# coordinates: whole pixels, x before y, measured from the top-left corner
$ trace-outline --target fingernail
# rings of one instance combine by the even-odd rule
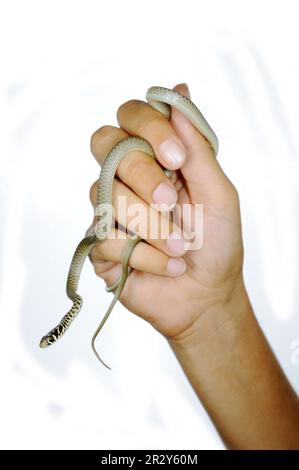
[[[160,156],[164,159],[165,163],[171,167],[171,169],[176,169],[182,166],[186,158],[186,154],[185,150],[183,146],[172,139],[167,139],[160,144],[159,148]]]
[[[172,184],[166,181],[161,183],[160,183],[153,192],[152,195],[153,202],[156,204],[165,204],[170,210],[176,204],[177,198],[177,193]]]
[[[184,239],[181,238],[180,239],[178,234],[174,232],[172,232],[169,236],[169,237],[166,243],[171,252],[175,255],[182,255],[185,251],[185,243]]]
[[[178,276],[183,274],[186,270],[186,264],[184,260],[180,259],[169,259],[167,263],[167,269],[168,273],[174,276]]]
[[[191,98],[189,88],[187,84],[188,83],[183,83],[182,85],[184,86],[186,95],[189,99]]]

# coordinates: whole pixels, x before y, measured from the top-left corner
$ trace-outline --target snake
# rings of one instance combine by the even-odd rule
[[[78,293],[78,286],[81,273],[84,263],[94,246],[102,243],[109,237],[113,224],[112,187],[115,175],[118,167],[122,160],[132,151],[140,151],[155,159],[155,153],[150,143],[145,139],[135,136],[130,136],[117,143],[107,155],[102,166],[97,187],[97,203],[95,211],[96,223],[93,232],[82,239],[75,250],[71,261],[66,284],[66,295],[73,303],[69,311],[63,316],[58,325],[43,336],[39,344],[41,348],[46,348],[54,343],[63,336],[81,310],[83,303],[83,299]],[[187,97],[176,91],[164,87],[154,86],[149,88],[146,94],[146,100],[153,109],[159,112],[169,121],[171,114],[171,107],[177,108],[195,127],[208,142],[216,158],[218,151],[218,139],[214,131],[196,105]],[[118,280],[105,289],[109,292],[113,292],[114,296],[104,316],[91,339],[91,347],[97,358],[106,368],[111,369],[100,357],[95,347],[95,341],[107,320],[115,304],[119,299],[127,279],[133,269],[129,265],[131,254],[141,239],[138,235],[132,234],[126,244],[122,256],[122,271]],[[169,169],[163,169],[168,178],[172,173]]]

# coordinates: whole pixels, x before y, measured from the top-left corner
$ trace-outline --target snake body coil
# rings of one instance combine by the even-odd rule
[[[112,194],[113,182],[118,165],[128,153],[135,150],[143,152],[155,159],[154,152],[149,142],[138,137],[128,137],[114,146],[107,156],[102,167],[98,183],[96,216],[97,222],[94,234],[84,237],[77,247],[73,256],[68,274],[66,290],[68,298],[73,302],[71,309],[67,312],[56,327],[43,336],[40,342],[40,348],[46,348],[62,337],[82,308],[83,299],[77,292],[78,285],[83,265],[87,257],[94,246],[105,241],[110,233],[113,221]],[[147,91],[146,98],[149,104],[168,119],[170,118],[170,106],[174,107],[184,114],[209,142],[216,157],[218,150],[218,141],[217,137],[199,110],[191,100],[175,91],[160,87],[152,87]],[[109,368],[101,359],[96,351],[94,344],[97,336],[104,325],[121,293],[130,272],[129,263],[130,256],[137,243],[141,240],[138,236],[134,236],[127,243],[122,262],[122,273],[118,281],[106,290],[114,292],[114,297],[106,313],[92,338],[92,349],[102,364]]]

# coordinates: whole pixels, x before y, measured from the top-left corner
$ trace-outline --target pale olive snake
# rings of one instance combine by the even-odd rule
[[[82,268],[85,260],[94,246],[105,241],[111,231],[113,220],[112,195],[112,186],[117,168],[122,159],[130,152],[134,150],[142,151],[151,157],[156,158],[150,142],[138,137],[128,137],[114,146],[107,156],[102,167],[98,183],[96,216],[97,222],[94,234],[84,237],[77,247],[72,259],[68,275],[66,289],[68,298],[74,302],[71,308],[64,316],[59,324],[43,337],[40,342],[40,347],[45,348],[57,341],[66,331],[71,323],[81,310],[83,301],[82,297],[77,293],[77,289]],[[183,113],[209,142],[216,157],[218,150],[218,141],[217,137],[201,113],[191,100],[175,91],[160,87],[152,87],[147,91],[146,98],[151,106],[169,119],[171,111],[171,105]],[[119,280],[106,290],[114,292],[114,297],[104,317],[92,338],[92,348],[99,360],[107,367],[96,351],[94,345],[95,339],[105,323],[121,293],[130,271],[128,264],[131,253],[137,243],[141,240],[137,235],[128,241],[123,255],[122,268],[122,274]]]

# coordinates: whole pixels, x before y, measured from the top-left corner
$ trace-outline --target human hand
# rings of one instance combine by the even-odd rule
[[[169,182],[159,164],[141,152],[131,152],[119,165],[113,189],[113,204],[117,212],[120,195],[127,198],[127,206],[138,203],[146,207],[148,218],[138,229],[138,233],[144,240],[136,246],[131,256],[130,265],[134,270],[128,278],[120,298],[121,302],[130,310],[148,321],[168,339],[177,339],[191,331],[198,319],[216,305],[225,304],[242,282],[243,250],[238,196],[234,187],[222,170],[207,141],[179,111],[172,109],[171,121],[167,121],[161,114],[142,101],[132,100],[120,106],[117,115],[120,128],[105,126],[96,131],[91,138],[91,151],[101,165],[108,152],[117,142],[132,135],[144,138],[150,142],[161,165],[174,171]],[[183,240],[149,239],[148,226],[158,223],[150,204],[163,203],[172,206],[177,201],[178,208],[185,204],[203,204],[203,244],[200,249],[184,251]],[[121,255],[127,240],[116,237],[94,247],[91,258],[95,271],[109,285],[117,280],[121,272]],[[92,204],[96,204],[97,181],[90,190]],[[177,85],[174,89],[188,97],[188,89],[183,85]],[[168,220],[165,214],[159,214],[159,223],[166,226]],[[117,220],[123,225],[126,221],[121,219]]]

